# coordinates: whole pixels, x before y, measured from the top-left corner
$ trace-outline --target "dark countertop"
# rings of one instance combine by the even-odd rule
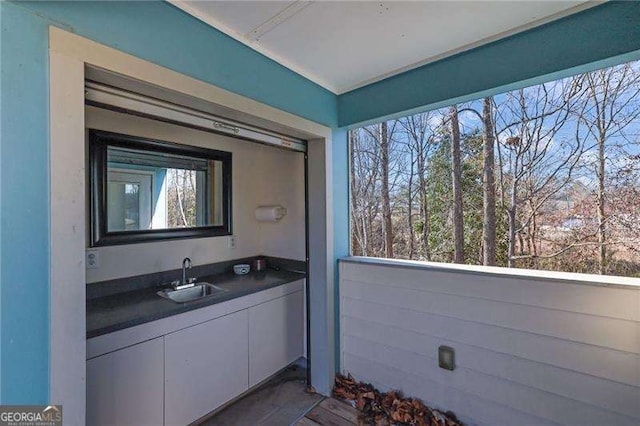
[[[219,303],[271,288],[305,278],[305,273],[283,270],[278,271],[268,270],[263,272],[252,272],[247,275],[241,276],[229,273],[199,277],[199,282],[207,282],[228,290],[222,294],[190,302],[179,304],[161,297],[155,294],[164,287],[153,287],[87,300],[87,339],[137,325]]]

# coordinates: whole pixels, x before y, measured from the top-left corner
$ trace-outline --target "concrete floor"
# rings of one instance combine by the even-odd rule
[[[305,382],[306,369],[294,366],[289,368],[268,382],[207,420],[200,424],[200,426],[252,426],[256,425],[265,426],[287,426],[293,424],[303,416],[324,398],[320,395],[307,393]]]

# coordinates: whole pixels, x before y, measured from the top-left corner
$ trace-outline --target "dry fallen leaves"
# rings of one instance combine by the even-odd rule
[[[422,401],[412,398],[404,398],[400,391],[380,392],[370,384],[358,382],[350,375],[337,374],[333,391],[335,397],[348,401],[360,411],[359,420],[360,424],[381,426],[398,425],[433,426],[463,426],[463,423],[458,420],[454,413],[448,411],[444,413],[426,406]]]

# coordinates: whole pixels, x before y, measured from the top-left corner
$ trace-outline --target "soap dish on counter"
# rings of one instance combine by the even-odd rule
[[[238,264],[233,266],[234,273],[237,275],[245,275],[249,273],[250,269],[250,265],[248,264]]]

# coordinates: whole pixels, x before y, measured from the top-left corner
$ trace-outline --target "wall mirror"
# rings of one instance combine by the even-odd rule
[[[232,153],[95,130],[89,130],[91,209],[91,247],[133,243],[165,239],[219,236],[231,234],[231,173]]]

